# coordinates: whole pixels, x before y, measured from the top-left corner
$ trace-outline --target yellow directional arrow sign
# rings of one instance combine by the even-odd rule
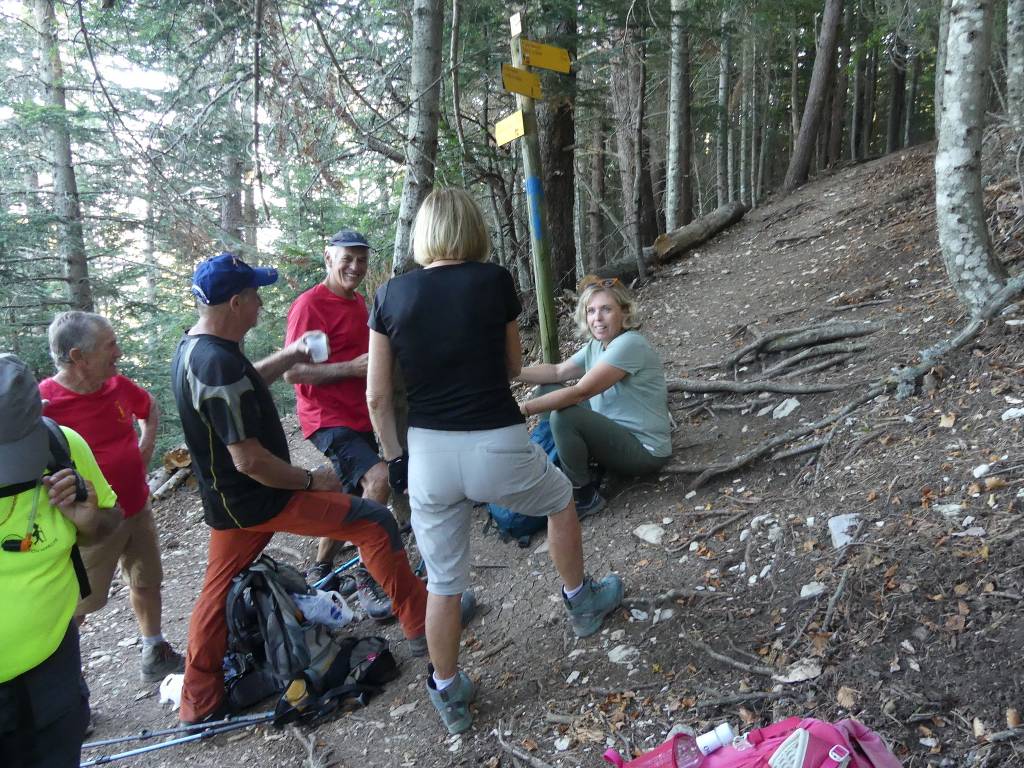
[[[570,73],[570,60],[568,51],[565,49],[524,39],[520,39],[520,44],[524,62],[528,65],[563,73]]]
[[[505,118],[499,121],[495,125],[495,137],[497,145],[501,146],[525,135],[525,130],[522,110],[516,112]]]
[[[535,99],[541,99],[541,85],[539,76],[526,70],[520,69],[508,64],[502,64],[502,76],[503,86],[505,90],[520,94]]]

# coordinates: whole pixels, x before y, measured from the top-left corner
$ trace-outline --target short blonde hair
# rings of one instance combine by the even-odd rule
[[[595,295],[602,292],[607,293],[620,307],[623,311],[623,330],[635,329],[640,325],[637,302],[629,290],[616,278],[605,279],[589,276],[582,279],[575,317],[578,331],[583,338],[592,338],[587,319],[587,306]]]
[[[490,238],[479,208],[473,199],[464,189],[435,189],[424,200],[416,216],[413,238],[413,259],[422,266],[427,266],[435,261],[447,259],[461,261],[486,261],[490,253]]]

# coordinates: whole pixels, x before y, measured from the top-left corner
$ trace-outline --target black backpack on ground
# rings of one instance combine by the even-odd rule
[[[234,578],[226,600],[226,615],[228,627],[228,651],[224,659],[226,692],[232,710],[244,709],[270,696],[288,692],[283,701],[288,701],[292,719],[326,708],[319,701],[331,693],[335,708],[346,698],[368,697],[387,681],[397,676],[397,668],[384,640],[376,638],[338,640],[327,627],[307,621],[291,596],[314,594],[301,573],[292,566],[262,555],[259,559]],[[354,676],[367,666],[366,662],[371,654],[376,665],[373,675],[362,674],[358,681]],[[388,666],[391,672],[389,677],[381,672]]]

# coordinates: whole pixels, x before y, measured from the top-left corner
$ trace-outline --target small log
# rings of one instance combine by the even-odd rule
[[[162,467],[152,473],[147,480],[147,483],[151,494],[156,492],[171,476],[174,470],[164,467]]]
[[[152,494],[151,498],[155,501],[159,501],[169,495],[186,481],[191,474],[191,469],[180,469],[173,474],[169,479]]]
[[[734,202],[723,205],[712,212],[672,232],[659,235],[652,247],[643,248],[643,260],[647,270],[683,254],[688,250],[705,242],[723,230],[739,221],[748,210],[742,203]],[[612,262],[597,270],[596,274],[603,278],[617,277],[625,283],[639,275],[635,258],[626,258]]]

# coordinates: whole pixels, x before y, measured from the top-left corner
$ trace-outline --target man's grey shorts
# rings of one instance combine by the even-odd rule
[[[427,567],[429,592],[440,595],[458,595],[470,586],[470,528],[474,503],[493,503],[528,516],[548,516],[566,509],[572,497],[572,484],[549,460],[542,448],[531,442],[525,425],[515,425],[498,429],[477,431],[442,431],[412,427],[408,431],[411,521],[418,547]]]

